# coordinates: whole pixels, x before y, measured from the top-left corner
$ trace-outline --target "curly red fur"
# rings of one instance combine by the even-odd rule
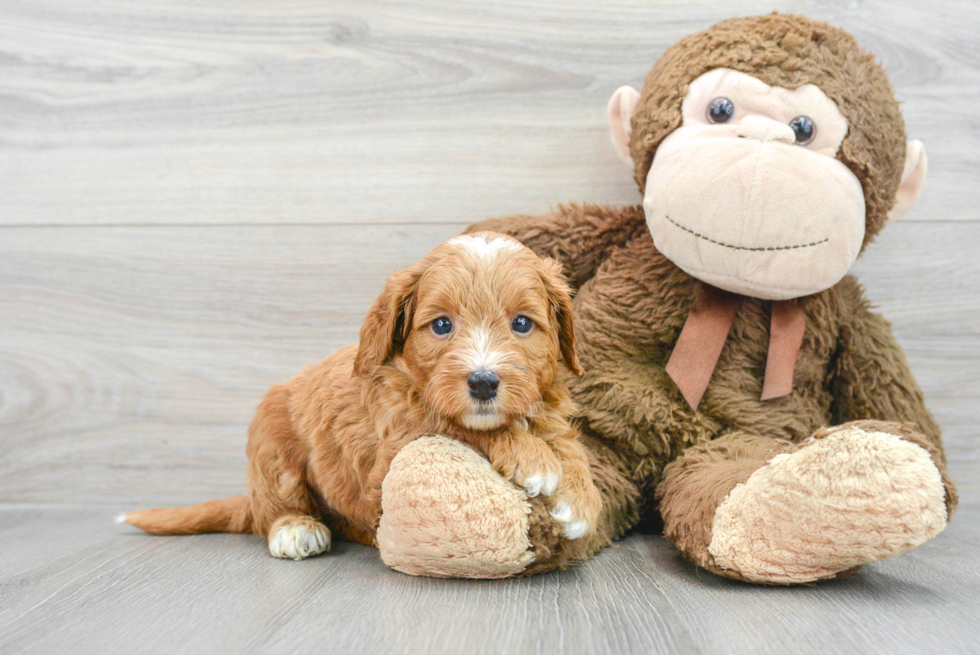
[[[487,233],[471,237],[460,237],[438,247],[422,261],[391,276],[363,323],[359,345],[346,347],[265,394],[249,430],[248,502],[227,504],[237,512],[236,517],[216,516],[214,502],[182,509],[146,510],[125,515],[127,522],[157,534],[183,534],[216,530],[251,531],[268,537],[286,522],[316,517],[350,540],[372,544],[381,512],[381,484],[394,456],[405,444],[424,435],[441,434],[461,439],[484,453],[498,472],[521,485],[534,472],[562,474],[556,494],[575,503],[580,517],[594,527],[601,502],[589,472],[586,453],[567,417],[575,412],[561,374],[561,360],[575,373],[581,373],[574,345],[570,290],[554,260],[544,260],[509,237]],[[479,358],[500,378],[495,398],[478,404],[471,396],[467,380]],[[449,339],[430,330],[434,318],[449,317],[457,327]],[[511,332],[511,323],[516,314],[531,318],[534,327],[525,335]],[[208,521],[198,515],[207,508]]]

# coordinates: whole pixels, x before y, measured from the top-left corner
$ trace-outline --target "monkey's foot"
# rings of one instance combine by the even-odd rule
[[[709,551],[720,567],[737,571],[744,580],[773,584],[791,584],[831,578],[844,571],[912,549],[938,534],[948,522],[947,490],[939,469],[926,449],[907,438],[911,433],[897,423],[859,422],[820,431],[793,453],[778,455],[732,490],[715,512]]]
[[[441,436],[419,438],[404,447],[396,456],[383,483],[382,500],[383,511],[377,534],[377,542],[383,561],[392,568],[408,574],[437,577],[502,578],[522,573],[535,558],[529,535],[531,507],[524,492],[510,483],[493,470],[488,460],[461,442]]]

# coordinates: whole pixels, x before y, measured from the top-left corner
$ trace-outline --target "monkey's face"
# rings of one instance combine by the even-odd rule
[[[770,86],[747,74],[718,68],[692,81],[682,106],[683,124],[660,143],[647,178],[644,206],[647,221],[658,250],[695,278],[734,292],[769,299],[787,299],[826,290],[844,276],[860,252],[865,230],[865,203],[861,183],[835,156],[847,132],[847,121],[836,106],[818,87],[809,84],[793,91]]]
[[[655,242],[664,255],[693,276],[731,291],[767,299],[784,299],[816,293],[835,284],[884,225],[905,213],[918,199],[928,170],[923,144],[905,140],[905,125],[888,79],[880,64],[845,31],[803,17],[773,13],[765,16],[730,19],[681,40],[662,55],[646,78],[642,94],[625,85],[610,98],[608,114],[614,147],[643,189],[645,214]]]

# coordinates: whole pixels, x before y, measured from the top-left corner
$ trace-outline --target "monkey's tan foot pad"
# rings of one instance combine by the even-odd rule
[[[795,584],[830,578],[847,569],[902,553],[919,545],[938,534],[946,525],[945,489],[938,469],[925,449],[890,432],[864,429],[851,423],[812,436],[797,452],[778,455],[731,491],[715,512],[709,551],[720,567],[738,571],[745,580],[774,584]]]
[[[377,540],[382,559],[391,568],[412,575],[439,577],[501,578],[522,572],[534,559],[528,536],[530,507],[525,493],[505,480],[492,469],[487,459],[460,441],[440,436],[422,437],[404,447],[393,460],[382,487],[382,516],[377,534]]]

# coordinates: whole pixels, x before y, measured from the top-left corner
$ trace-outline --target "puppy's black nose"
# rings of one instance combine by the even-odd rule
[[[483,401],[490,400],[496,396],[499,380],[496,374],[491,371],[483,370],[472,372],[468,378],[468,383],[471,397]]]

